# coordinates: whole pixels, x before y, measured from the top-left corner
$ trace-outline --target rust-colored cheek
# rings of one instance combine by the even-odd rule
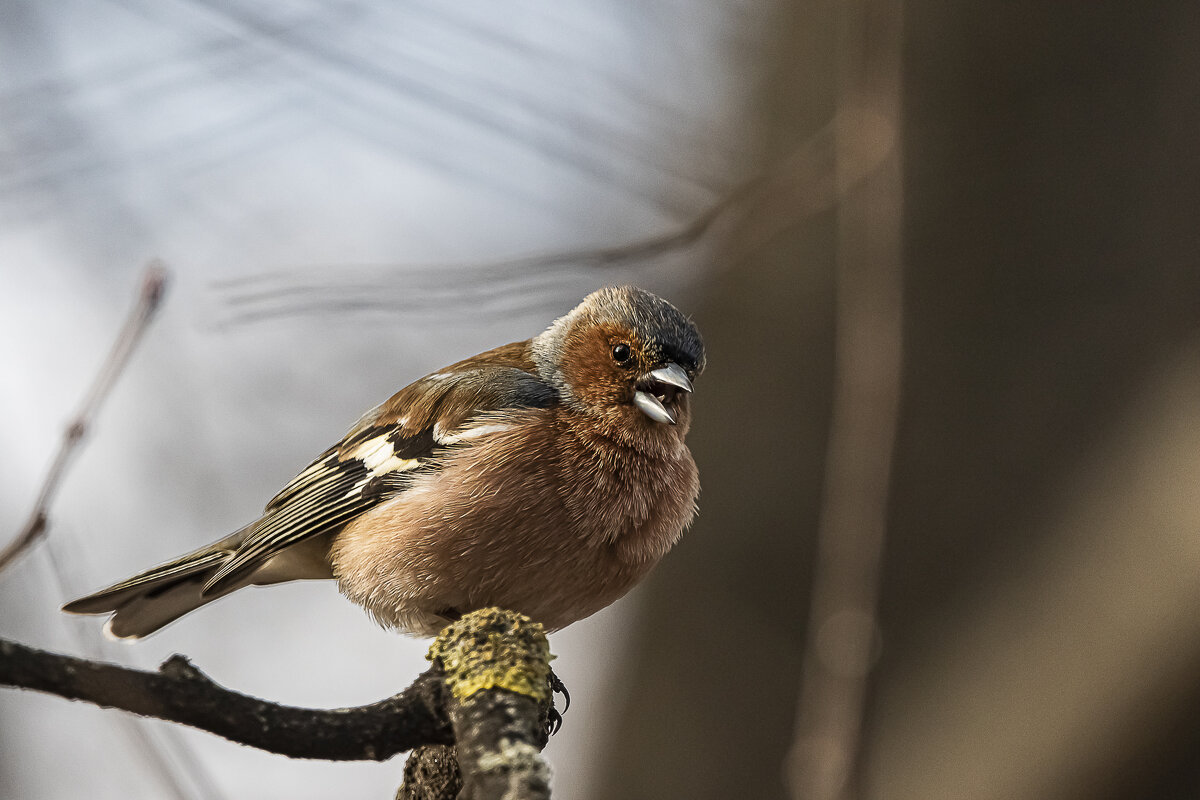
[[[611,357],[610,339],[621,338],[621,331],[614,326],[600,326],[589,329],[587,337],[573,337],[569,339],[564,350],[561,366],[561,370],[570,387],[579,399],[588,405],[620,402],[627,400],[632,390],[622,369],[615,365]]]

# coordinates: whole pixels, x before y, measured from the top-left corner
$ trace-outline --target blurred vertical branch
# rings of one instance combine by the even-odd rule
[[[166,267],[159,261],[152,261],[146,266],[139,286],[138,297],[115,341],[112,349],[78,411],[66,426],[60,448],[46,475],[32,511],[26,523],[16,537],[0,551],[0,572],[40,540],[46,533],[50,505],[79,445],[88,432],[93,419],[127,364],[131,355],[161,303],[165,290],[167,275]]]
[[[163,302],[169,273],[165,265],[159,260],[152,260],[144,268],[139,284],[137,297],[113,343],[112,348],[77,411],[66,426],[59,449],[44,478],[32,511],[18,535],[0,550],[0,571],[4,570],[35,545],[46,537],[51,506],[68,468],[72,464],[102,405],[128,365],[129,360]],[[137,720],[131,717],[120,717],[120,724],[137,748],[138,756],[159,779],[170,795],[176,798],[202,797],[219,798],[220,794],[210,776],[193,754],[171,733],[165,732],[153,739]],[[61,596],[65,582],[61,564],[50,550],[49,562]],[[96,642],[76,636],[77,642],[95,660],[102,655]],[[189,792],[177,772],[185,771],[196,786],[196,793]],[[176,759],[171,759],[163,749],[167,744],[176,750]]]
[[[899,0],[865,0],[838,5],[838,49],[837,171],[840,196],[837,226],[834,391],[808,630],[794,741],[788,766],[788,785],[795,800],[835,800],[852,796],[868,677],[877,645],[876,603],[887,516],[889,481],[899,406],[902,350],[901,164],[898,146],[899,119],[901,6]],[[866,180],[847,186],[844,177],[858,174],[860,154],[884,148],[889,155]]]

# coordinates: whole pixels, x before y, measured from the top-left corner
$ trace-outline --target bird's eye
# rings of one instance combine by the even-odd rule
[[[613,346],[612,351],[612,356],[615,362],[623,366],[627,365],[632,360],[632,351],[630,346],[626,343],[621,342]]]

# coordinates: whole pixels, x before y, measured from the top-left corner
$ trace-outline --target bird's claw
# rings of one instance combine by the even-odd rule
[[[551,670],[549,677],[549,684],[551,691],[551,706],[548,713],[547,722],[547,733],[552,736],[561,729],[564,715],[570,708],[570,694],[562,680]],[[553,702],[555,694],[562,694],[564,698],[564,704],[561,712],[555,707]]]

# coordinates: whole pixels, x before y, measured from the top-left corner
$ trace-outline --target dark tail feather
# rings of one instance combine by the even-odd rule
[[[214,544],[152,569],[107,588],[64,605],[62,611],[79,614],[114,614],[105,629],[116,638],[138,638],[149,634],[189,612],[238,588],[232,585],[225,591],[202,596],[201,588],[233,554],[245,534],[242,530]]]
[[[137,639],[156,631],[186,614],[233,591],[238,587],[232,587],[223,593],[201,596],[201,588],[211,572],[195,578],[183,579],[150,593],[134,596],[117,608],[105,626],[105,632],[111,636],[122,639]]]

